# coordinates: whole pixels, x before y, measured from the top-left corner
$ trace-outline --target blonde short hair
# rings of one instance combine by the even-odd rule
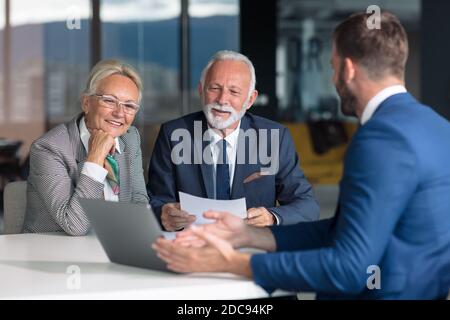
[[[112,75],[121,75],[126,77],[133,81],[137,87],[139,92],[139,104],[142,97],[142,81],[138,73],[132,66],[125,63],[119,60],[113,59],[106,59],[98,62],[91,70],[90,75],[85,88],[83,94],[87,95],[91,95],[96,93],[97,87],[100,81]]]

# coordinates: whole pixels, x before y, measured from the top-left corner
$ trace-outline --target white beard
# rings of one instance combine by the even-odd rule
[[[238,121],[245,115],[247,108],[247,100],[243,106],[240,112],[238,112],[232,107],[228,105],[221,105],[217,103],[213,103],[205,105],[204,104],[203,111],[210,126],[215,129],[222,130],[226,129],[234,123]],[[215,116],[212,112],[212,108],[221,111],[230,112],[229,117],[225,120],[220,116]]]

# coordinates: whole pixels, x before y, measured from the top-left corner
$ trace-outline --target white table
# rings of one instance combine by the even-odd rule
[[[200,299],[251,299],[268,297],[267,293],[260,287],[249,280],[228,274],[197,274],[181,275],[155,271],[110,263],[100,244],[95,236],[72,237],[61,234],[21,234],[17,235],[0,235],[0,299],[150,299],[173,300]],[[73,273],[78,267],[80,274]],[[279,292],[275,295],[282,295],[287,293]]]

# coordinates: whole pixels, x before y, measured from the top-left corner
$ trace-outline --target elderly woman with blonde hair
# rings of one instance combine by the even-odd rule
[[[46,232],[63,231],[70,235],[84,235],[90,230],[90,223],[79,202],[80,198],[100,199],[119,202],[129,202],[147,205],[149,201],[146,191],[143,172],[139,132],[131,125],[140,107],[142,92],[142,82],[136,71],[130,66],[116,60],[104,60],[96,64],[91,71],[81,102],[82,112],[69,122],[58,126],[49,131],[32,144],[30,154],[30,172],[27,185],[27,210],[23,232]]]

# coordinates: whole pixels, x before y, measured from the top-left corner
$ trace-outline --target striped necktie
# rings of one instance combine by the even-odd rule
[[[120,193],[120,189],[119,184],[120,184],[119,173],[119,169],[117,161],[115,160],[113,156],[109,155],[106,158],[105,164],[105,168],[108,172],[107,177],[107,179],[111,187],[114,194],[117,195]]]

